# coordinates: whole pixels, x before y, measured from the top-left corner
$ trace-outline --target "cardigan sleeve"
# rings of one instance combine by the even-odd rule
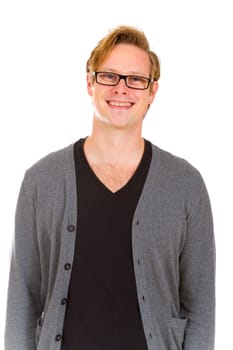
[[[40,266],[40,260],[37,240],[36,219],[36,193],[35,186],[32,185],[32,181],[28,181],[25,175],[20,191],[17,203],[15,219],[15,231],[13,244],[8,288],[5,333],[5,350],[31,350],[36,349],[35,338],[36,327],[42,311],[40,292],[40,283],[41,279]]]
[[[180,295],[181,311],[184,316],[188,319],[183,347],[184,350],[214,350],[215,318],[215,246],[212,213],[209,197],[204,183],[202,183],[199,199],[196,201],[197,195],[193,194],[196,200],[191,200],[191,204],[187,213],[187,217],[186,238],[180,260]]]

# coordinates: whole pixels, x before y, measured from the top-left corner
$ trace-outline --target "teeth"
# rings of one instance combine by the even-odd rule
[[[114,106],[123,107],[127,107],[131,106],[131,103],[125,102],[118,102],[110,101],[109,104]]]

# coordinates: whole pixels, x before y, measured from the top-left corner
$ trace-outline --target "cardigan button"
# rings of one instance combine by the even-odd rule
[[[71,268],[71,264],[70,263],[66,263],[64,266],[65,271],[66,270],[70,270]]]
[[[72,224],[68,225],[67,228],[68,232],[70,232],[70,233],[75,231],[75,226]]]
[[[67,299],[65,298],[64,297],[61,301],[61,305],[66,305],[67,303]]]
[[[57,334],[55,338],[56,341],[61,341],[62,337],[60,334]]]

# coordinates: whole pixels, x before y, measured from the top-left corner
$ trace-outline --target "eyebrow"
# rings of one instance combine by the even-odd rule
[[[150,76],[150,72],[148,75],[145,73],[140,73],[135,71],[131,71],[131,72],[126,74],[120,73],[115,69],[106,67],[105,67],[101,68],[102,69],[98,68],[97,71],[109,72],[114,73],[126,75],[132,75],[146,77]]]

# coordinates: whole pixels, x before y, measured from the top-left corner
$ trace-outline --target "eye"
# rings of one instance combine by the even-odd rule
[[[137,76],[129,76],[128,78],[130,82],[131,83],[135,84],[139,83],[140,84],[145,82],[145,78]]]
[[[137,82],[138,81],[142,81],[142,78],[141,78],[137,76],[133,76],[132,75],[131,80]]]
[[[117,75],[113,73],[106,72],[106,73],[104,72],[102,73],[100,73],[100,78],[106,81],[112,81],[110,82],[115,81],[117,80]]]

